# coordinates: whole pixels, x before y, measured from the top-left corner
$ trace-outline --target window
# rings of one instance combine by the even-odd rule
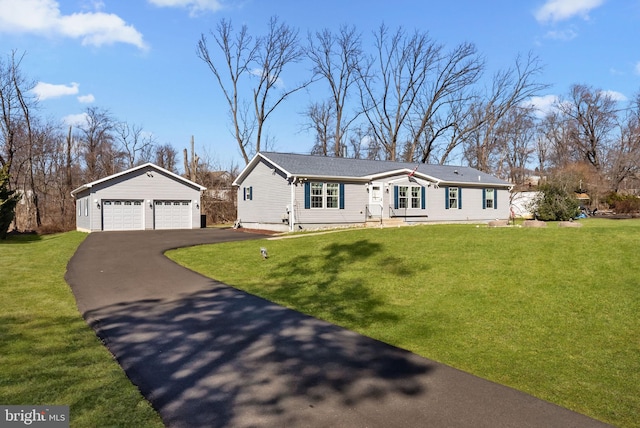
[[[414,186],[412,187],[411,188],[411,208],[420,208],[421,206],[421,187],[418,187]]]
[[[340,183],[307,182],[306,182],[304,186],[305,198],[305,209],[315,209],[320,208],[333,209],[344,209],[344,184]]]
[[[243,200],[251,200],[253,199],[253,195],[252,186],[248,187],[244,187],[243,190]]]
[[[83,199],[84,211],[84,215],[87,216],[88,216],[88,209],[89,201],[90,200],[86,199],[84,201]]]
[[[462,209],[461,190],[459,187],[446,187],[445,190],[446,194],[445,207],[447,209]]]
[[[394,191],[395,195],[394,209],[405,209],[409,208],[420,209],[425,209],[425,188],[420,186],[396,186]]]
[[[408,190],[408,186],[399,186],[398,189],[398,202],[397,207],[400,208],[408,208],[407,198]]]
[[[323,183],[313,182],[311,185],[311,208],[323,208],[323,189],[324,185]]]
[[[339,208],[339,183],[326,183],[326,208]]]
[[[496,194],[495,189],[491,188],[487,188],[489,189],[484,189],[483,194],[484,192],[484,208],[489,209],[496,208]]]

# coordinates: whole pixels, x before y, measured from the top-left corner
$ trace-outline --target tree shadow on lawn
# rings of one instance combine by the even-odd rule
[[[332,243],[319,249],[316,255],[303,254],[276,265],[270,272],[268,281],[269,297],[282,303],[296,308],[306,313],[319,313],[330,314],[332,320],[342,325],[366,327],[373,322],[390,323],[399,321],[397,315],[385,309],[387,302],[377,295],[363,276],[377,276],[380,266],[372,264],[364,264],[365,268],[374,266],[370,272],[348,275],[349,271],[363,269],[354,265],[381,253],[383,245],[365,240],[350,243]],[[412,271],[399,258],[387,257],[383,261],[385,271],[395,276],[411,275]]]
[[[433,369],[432,364],[410,353],[277,305],[211,280],[211,288],[195,292],[176,300],[151,299],[106,307],[85,313],[86,319],[96,330],[132,380],[160,413],[166,424],[173,427],[274,426],[333,426],[347,423],[345,414],[364,423],[362,418],[375,421],[381,404],[390,400],[425,399],[426,374]],[[353,412],[353,406],[365,407],[366,412]]]

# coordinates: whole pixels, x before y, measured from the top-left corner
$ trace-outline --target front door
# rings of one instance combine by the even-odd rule
[[[381,218],[383,213],[383,183],[371,183],[369,186],[369,216],[376,218]]]

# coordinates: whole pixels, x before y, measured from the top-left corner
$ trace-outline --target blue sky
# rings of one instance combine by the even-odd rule
[[[158,143],[170,143],[180,152],[189,145],[191,134],[195,137],[196,151],[207,154],[217,166],[244,165],[231,133],[226,104],[212,74],[195,53],[200,35],[214,28],[221,18],[229,19],[237,28],[246,23],[251,34],[265,34],[269,17],[274,16],[299,30],[301,38],[306,38],[307,32],[353,24],[362,33],[365,45],[372,46],[372,32],[383,22],[393,29],[400,25],[409,30],[426,30],[434,40],[451,47],[463,42],[473,42],[487,62],[486,80],[497,70],[512,66],[516,55],[531,52],[539,57],[545,69],[540,81],[551,85],[538,105],[565,94],[574,82],[611,92],[624,103],[640,90],[640,0],[454,0],[435,2],[419,0],[368,1],[328,0],[321,1],[283,0],[0,0],[0,53],[5,57],[13,49],[27,53],[22,63],[22,71],[37,83],[40,113],[55,120],[74,122],[89,105],[106,109],[119,120],[138,125],[154,135]],[[313,136],[302,131],[304,120],[302,112],[311,100],[319,100],[326,95],[321,84],[295,95],[270,120],[267,126],[273,150],[306,153],[313,146]],[[283,77],[293,83],[300,80],[306,69],[302,65]]]

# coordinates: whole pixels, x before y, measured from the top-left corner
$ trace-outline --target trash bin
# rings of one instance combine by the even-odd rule
[[[201,214],[200,219],[200,226],[201,228],[205,228],[207,227],[206,220],[206,214]]]

